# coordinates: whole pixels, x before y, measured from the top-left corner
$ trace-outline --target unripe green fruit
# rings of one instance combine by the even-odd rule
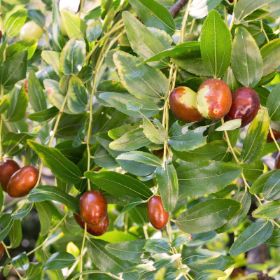
[[[25,23],[20,32],[20,39],[26,42],[32,42],[37,41],[41,38],[43,34],[43,30],[38,24],[33,21],[28,21],[30,22]]]
[[[197,97],[197,107],[202,116],[206,118],[214,120],[223,118],[230,110],[232,103],[232,95],[230,90],[228,86],[224,81],[217,79],[209,79],[202,83],[199,89]]]

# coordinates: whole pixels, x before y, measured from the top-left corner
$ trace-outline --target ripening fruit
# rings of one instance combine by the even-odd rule
[[[226,118],[231,120],[234,119],[241,119],[242,121],[242,127],[246,126],[248,124],[254,119],[257,114],[260,107],[260,100],[258,94],[252,89],[247,87],[244,87],[237,89],[233,95],[232,105],[230,110]]]
[[[1,242],[0,245],[0,261],[2,259],[5,253],[5,249],[3,244]]]
[[[275,169],[280,169],[280,155],[278,155],[275,162]]]
[[[232,101],[232,95],[230,89],[227,84],[223,81],[218,79],[209,79],[202,83],[199,89],[197,97],[197,107],[202,116],[206,118],[214,120],[216,119],[220,119],[226,115],[229,111],[231,107]]]
[[[38,169],[32,166],[25,166],[14,173],[10,179],[7,187],[7,191],[10,196],[15,197],[21,197],[27,195],[30,191],[32,189],[35,187],[38,180],[39,174]]]
[[[148,202],[148,214],[149,220],[151,223],[155,228],[160,230],[160,229],[164,228],[168,221],[169,217],[169,215],[167,211],[165,211],[163,206],[162,201],[160,196],[154,196],[150,198]]]
[[[43,30],[37,23],[33,21],[28,21],[30,22],[25,23],[20,32],[20,39],[26,42],[34,42],[39,40],[43,34]]]
[[[80,201],[80,214],[82,218],[86,223],[95,224],[99,224],[103,218],[107,215],[107,202],[104,196],[98,191],[87,191],[81,196]]]
[[[280,131],[273,129],[272,130],[273,135],[275,139],[275,140],[279,140],[280,138]],[[272,137],[271,132],[269,132],[267,136],[267,142],[272,142],[274,141]]]
[[[169,101],[171,110],[177,119],[179,119],[186,122],[192,122],[199,121],[203,118],[197,109],[197,95],[194,91],[187,87],[180,86],[180,87],[175,88],[170,95]]]
[[[99,236],[103,234],[107,231],[109,224],[109,219],[108,214],[106,214],[99,223],[94,225],[89,223],[87,223],[87,232],[95,236]],[[83,228],[85,227],[85,223],[82,219],[80,215],[74,214],[75,219],[79,225]]]
[[[13,160],[9,159],[8,159],[0,163],[0,182],[2,187],[4,191],[7,191],[7,186],[9,181],[11,177],[16,171],[20,169],[19,165]]]

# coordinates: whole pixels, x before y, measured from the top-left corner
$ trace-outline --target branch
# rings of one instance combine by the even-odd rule
[[[178,0],[169,10],[169,11],[171,14],[173,18],[175,18],[183,7],[187,4],[187,0]]]

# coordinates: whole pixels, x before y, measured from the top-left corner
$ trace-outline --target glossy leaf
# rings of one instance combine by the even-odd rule
[[[51,107],[47,109],[39,112],[33,113],[28,116],[28,118],[34,121],[41,122],[47,121],[51,119],[57,115],[58,111],[59,110],[55,107]]]
[[[240,254],[248,251],[264,243],[272,234],[273,230],[273,226],[270,222],[266,221],[257,221],[253,223],[243,231],[235,241],[231,247],[229,253],[234,256],[236,256]]]
[[[9,234],[10,245],[12,248],[16,248],[16,247],[20,246],[22,239],[22,230],[21,221],[17,220],[14,220],[13,223],[12,227]]]
[[[266,104],[270,118],[274,121],[280,121],[280,97],[279,93],[280,89],[280,85],[276,85],[272,90],[267,99],[267,104]]]
[[[276,70],[279,67],[280,63],[280,40],[279,38],[271,41],[264,45],[261,49],[261,53],[263,60],[263,74],[264,76],[269,74]]]
[[[269,202],[260,206],[253,212],[253,216],[257,218],[272,219],[276,219],[280,218],[280,202],[278,201],[271,201],[273,202]]]
[[[280,183],[280,170],[274,170],[276,171],[272,172],[268,178],[263,186],[263,190],[262,191],[265,198],[265,199],[270,200],[279,200],[280,198],[280,187],[279,189]]]
[[[9,214],[5,214],[5,213],[0,216],[0,241],[3,241],[9,233],[13,225],[13,220]]]
[[[160,122],[156,119],[153,122],[151,121],[147,118],[143,118],[143,132],[147,139],[148,138],[152,143],[159,144],[163,144],[167,136],[166,137],[166,132],[164,128]]]
[[[51,227],[51,223],[52,217],[50,213],[50,204],[47,202],[38,202],[34,204],[37,212],[40,223],[40,234],[44,235],[43,236],[47,235]]]
[[[218,228],[225,224],[229,219],[233,217],[240,208],[240,204],[234,200],[224,199],[213,199],[198,203],[194,206],[183,213],[177,218],[176,223],[179,228],[183,231],[189,233],[198,233],[210,231]]]
[[[209,14],[204,22],[201,33],[200,47],[201,49],[201,55],[204,63],[213,76],[218,77],[222,77],[225,72],[230,64],[231,50],[231,35],[225,23],[217,11],[213,10]]]
[[[59,69],[60,53],[55,51],[42,51],[41,56],[44,61],[48,64],[51,65],[54,70],[58,75],[59,73]]]
[[[138,180],[130,176],[122,174],[115,172],[108,171],[98,172],[92,172],[90,171],[85,173],[85,176],[89,179],[96,185],[103,190],[114,196],[123,197],[123,198],[128,197],[134,197],[142,199],[147,199],[153,194],[150,190],[145,184]]]
[[[44,269],[47,270],[52,270],[61,269],[65,267],[69,267],[71,265],[75,262],[75,258],[72,254],[65,252],[56,252],[50,256],[44,265]]]
[[[254,87],[260,80],[263,74],[263,63],[261,54],[259,48],[252,35],[243,27],[238,27],[236,31],[235,36],[233,41],[231,62],[232,68],[234,75],[239,82],[244,86],[249,87]]]

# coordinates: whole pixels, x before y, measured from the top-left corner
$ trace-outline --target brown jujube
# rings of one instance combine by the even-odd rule
[[[19,165],[13,160],[9,159],[7,159],[1,163],[0,166],[0,182],[2,187],[4,191],[7,191],[7,186],[9,181],[11,177],[16,171],[20,169]]]

